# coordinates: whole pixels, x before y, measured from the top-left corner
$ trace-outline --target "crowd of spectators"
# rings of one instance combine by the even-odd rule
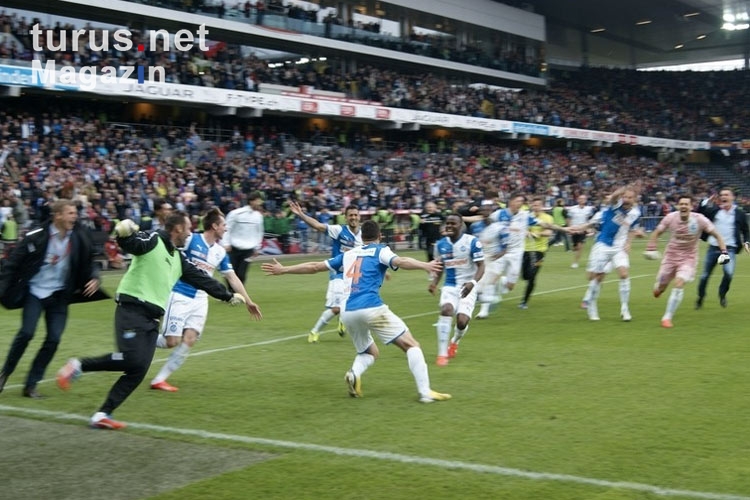
[[[112,126],[94,119],[83,119],[74,114],[33,116],[0,112],[0,146],[3,150],[0,180],[0,213],[11,213],[22,229],[48,216],[48,203],[58,197],[73,198],[80,204],[82,219],[94,229],[109,233],[115,220],[132,218],[139,222],[152,217],[155,203],[162,198],[195,217],[216,205],[226,213],[243,203],[245,194],[259,189],[266,194],[265,208],[270,217],[279,218],[289,198],[297,198],[312,216],[354,204],[364,211],[380,209],[421,211],[427,201],[436,201],[444,210],[475,203],[489,195],[503,201],[513,192],[542,195],[550,207],[558,198],[571,205],[579,194],[586,194],[596,203],[621,184],[639,182],[643,205],[658,200],[673,200],[678,193],[687,191],[702,197],[716,188],[698,168],[659,162],[653,158],[578,151],[526,148],[514,143],[449,142],[441,153],[403,144],[400,148],[376,151],[318,147],[300,143],[271,129],[255,128],[247,133],[236,130],[231,138],[221,142],[204,141],[195,128],[144,126]],[[275,223],[292,231],[303,230],[291,219],[288,224]]]
[[[354,15],[345,20],[336,8],[320,8],[312,3],[303,5],[275,0],[267,2],[257,0],[209,2],[188,0],[130,0],[148,4],[191,12],[197,12],[259,25],[268,25],[276,28],[355,43],[379,47],[400,52],[430,57],[532,76],[540,76],[542,66],[538,47],[539,43],[513,35],[493,33],[493,38],[502,38],[493,48],[486,43],[469,41],[457,42],[457,37],[446,33],[429,33],[412,31],[401,36],[395,36],[383,30],[383,20],[362,21],[355,20]]]
[[[257,91],[262,83],[302,86],[343,93],[349,97],[379,102],[386,106],[456,114],[687,140],[722,141],[749,138],[750,111],[739,105],[750,75],[747,71],[717,72],[643,72],[628,70],[582,68],[575,71],[552,72],[548,89],[513,90],[493,87],[459,84],[432,73],[405,73],[371,65],[361,66],[355,71],[338,71],[336,61],[304,65],[287,64],[281,67],[269,68],[267,63],[253,55],[243,56],[242,47],[223,43],[212,43],[209,52],[194,51],[189,53],[154,51],[138,52],[135,48],[124,54],[111,48],[108,53],[92,51],[86,42],[77,51],[32,53],[29,27],[38,21],[0,14],[0,30],[14,34],[22,43],[21,48],[8,41],[0,42],[0,57],[19,59],[54,59],[60,64],[112,66],[141,64],[164,67],[168,82],[242,90]],[[55,36],[51,42],[57,45],[61,31],[71,32],[74,26],[50,26]],[[134,46],[144,40],[144,35],[134,29]]]

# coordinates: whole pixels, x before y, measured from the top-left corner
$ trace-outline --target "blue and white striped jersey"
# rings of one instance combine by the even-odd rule
[[[332,251],[331,256],[335,257],[356,247],[362,246],[361,229],[355,234],[349,229],[348,225],[334,224],[336,225],[326,225],[326,232],[332,240]],[[330,272],[329,279],[342,279],[341,273]]]
[[[388,269],[397,270],[392,264],[397,255],[386,245],[372,243],[367,245],[353,248],[326,261],[326,264],[331,271],[343,275],[345,285],[346,301],[345,310],[350,311],[376,307],[384,304],[378,292]]]
[[[507,242],[507,250],[510,252],[515,250],[523,252],[526,238],[529,226],[533,226],[538,224],[538,220],[526,210],[520,210],[513,215],[507,207],[493,212],[490,216],[491,220],[506,225],[509,234]]]
[[[476,262],[484,260],[483,248],[482,243],[479,239],[472,235],[464,233],[455,243],[447,236],[438,241],[436,245],[436,258],[440,260],[444,266],[445,278],[444,286],[454,286],[461,285],[474,279],[476,272],[477,266]]]
[[[209,247],[201,233],[192,233],[187,242],[184,253],[188,260],[209,276],[213,276],[215,270],[218,268],[221,273],[232,271],[233,269],[226,251],[222,245],[215,243]],[[205,291],[199,290],[179,279],[173,288],[173,291],[191,298],[200,297],[208,297]]]
[[[470,227],[470,232],[480,240],[482,244],[485,257],[491,258],[502,253],[507,248],[509,233],[507,225],[499,222],[494,222],[488,223],[484,220],[473,223]]]
[[[613,247],[622,248],[626,244],[628,232],[636,226],[640,218],[641,213],[639,209],[634,206],[627,210],[623,208],[621,203],[617,203],[597,212],[592,218],[591,221],[599,224],[599,234],[597,235],[596,242],[600,242],[608,246]]]

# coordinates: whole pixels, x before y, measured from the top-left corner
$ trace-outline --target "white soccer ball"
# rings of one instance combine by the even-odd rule
[[[657,250],[648,250],[643,253],[644,258],[648,260],[657,260],[661,258],[661,253]]]

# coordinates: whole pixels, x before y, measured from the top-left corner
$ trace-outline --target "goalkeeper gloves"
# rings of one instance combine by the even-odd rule
[[[723,251],[722,251],[717,260],[718,265],[725,265],[731,260],[730,256],[726,250],[725,250]]]
[[[131,236],[135,232],[139,230],[139,226],[135,222],[130,219],[124,219],[116,224],[114,229],[117,236],[121,238],[125,238]]]
[[[230,306],[236,306],[242,304],[246,304],[246,302],[244,298],[241,294],[237,293],[234,293],[232,297],[229,301]]]

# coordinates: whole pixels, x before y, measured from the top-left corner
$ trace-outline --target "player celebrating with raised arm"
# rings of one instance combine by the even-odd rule
[[[369,220],[362,223],[362,236],[364,246],[354,248],[322,262],[308,262],[285,267],[277,261],[262,264],[262,270],[270,275],[293,274],[312,274],[326,271],[343,272],[347,294],[344,308],[341,315],[357,352],[353,363],[345,378],[350,396],[362,397],[361,376],[375,361],[379,355],[379,350],[373,339],[374,334],[385,344],[394,344],[406,353],[409,368],[416,382],[420,402],[428,403],[450,399],[450,395],[431,390],[428,369],[419,342],[415,339],[402,319],[394,314],[382,300],[379,291],[388,269],[423,270],[436,273],[442,271],[442,266],[438,261],[424,262],[408,257],[399,257],[387,246],[380,243],[380,228],[376,222]]]
[[[157,348],[175,348],[150,385],[151,389],[169,392],[176,392],[178,388],[168,383],[167,378],[184,364],[192,347],[201,336],[208,314],[208,294],[180,279],[172,290],[157,342]],[[262,316],[260,309],[249,297],[243,284],[234,271],[225,249],[218,243],[227,230],[224,216],[217,207],[207,213],[203,221],[205,229],[204,233],[194,233],[190,236],[186,245],[185,254],[189,261],[208,276],[212,276],[217,267],[233,290],[243,296],[247,310],[253,318],[260,320]]]
[[[601,283],[608,270],[608,265],[614,266],[620,276],[619,291],[621,306],[621,318],[625,321],[631,321],[632,317],[629,308],[630,285],[629,270],[629,250],[634,228],[640,217],[640,210],[635,206],[637,198],[636,190],[631,187],[621,187],[611,194],[609,198],[609,204],[605,209],[598,212],[587,222],[581,225],[569,228],[570,232],[584,232],[594,225],[599,225],[600,231],[590,252],[587,267],[589,285],[586,295],[588,299],[587,310],[588,318],[593,321],[599,321],[597,300],[601,289]]]
[[[657,276],[653,291],[654,297],[659,297],[666,289],[670,282],[675,281],[667,303],[666,310],[661,320],[661,326],[665,328],[673,328],[672,319],[683,298],[685,284],[694,281],[698,262],[699,244],[701,233],[705,232],[714,237],[721,252],[716,262],[724,266],[730,259],[725,242],[712,222],[702,214],[691,212],[693,199],[689,196],[680,196],[676,211],[665,216],[650,236],[644,256],[649,259],[655,259],[659,257],[657,249],[657,242],[660,235],[667,230],[671,232]]]
[[[346,225],[340,224],[331,225],[322,223],[314,218],[305,214],[298,202],[290,199],[289,207],[292,212],[317,231],[326,233],[332,240],[332,247],[331,256],[335,257],[351,249],[362,245],[362,237],[360,227],[360,220],[359,209],[355,206],[349,205],[344,212],[347,223]],[[344,282],[342,273],[330,271],[329,276],[329,282],[326,297],[325,309],[309,333],[308,338],[308,343],[317,343],[319,339],[319,332],[332,318],[341,312],[341,306],[345,298]],[[341,324],[338,328],[339,335],[343,336],[345,331]]]
[[[437,366],[445,366],[457,353],[458,345],[466,332],[475,306],[477,295],[477,282],[482,279],[485,267],[481,241],[477,237],[465,233],[463,220],[459,214],[449,214],[446,218],[444,231],[447,235],[436,243],[436,256],[443,264],[446,277],[440,296],[440,314],[437,325],[438,352],[436,362]],[[428,288],[433,296],[443,273],[441,272],[434,277]],[[451,329],[454,315],[456,319],[455,331],[452,338],[450,338]]]

